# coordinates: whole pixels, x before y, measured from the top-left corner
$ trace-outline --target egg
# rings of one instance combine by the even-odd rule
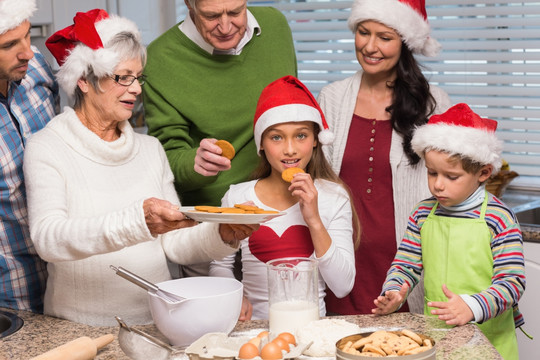
[[[271,341],[276,344],[281,348],[279,349],[286,351],[284,352],[289,352],[290,350],[289,344],[285,339],[280,337],[277,337]]]
[[[262,339],[258,337],[256,337],[251,339],[247,342],[254,344],[258,349],[261,343]]]
[[[276,343],[270,342],[264,346],[261,351],[260,355],[263,360],[277,360],[282,359],[283,354],[281,349]]]
[[[283,332],[278,335],[278,338],[282,338],[287,341],[287,343],[293,346],[296,346],[296,340],[294,335],[288,332]]]
[[[261,331],[257,336],[258,338],[262,338],[261,339],[269,336],[269,332],[267,331]]]
[[[238,358],[241,359],[252,359],[258,356],[259,354],[258,347],[252,343],[250,342],[249,342],[242,345],[239,350]]]

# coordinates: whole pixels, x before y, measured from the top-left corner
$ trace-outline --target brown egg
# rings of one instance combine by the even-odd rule
[[[281,348],[279,349],[286,351],[284,352],[289,352],[290,350],[289,343],[284,339],[278,336],[279,337],[277,337],[271,341],[276,344]]]
[[[262,338],[261,339],[269,336],[269,332],[267,331],[261,331],[257,336],[258,338]]]
[[[238,358],[241,359],[252,359],[258,356],[259,354],[258,347],[252,343],[249,342],[242,345],[239,350]]]
[[[258,349],[261,343],[262,339],[258,337],[256,337],[251,339],[247,342],[254,344]]]
[[[282,338],[287,341],[290,345],[295,346],[296,346],[296,340],[294,335],[288,332],[283,332],[278,335],[278,338]]]
[[[276,343],[270,342],[264,346],[261,351],[260,355],[263,360],[277,360],[282,359],[283,354],[281,349]]]

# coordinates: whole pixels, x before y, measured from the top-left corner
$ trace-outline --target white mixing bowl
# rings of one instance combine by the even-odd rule
[[[172,280],[155,284],[161,289],[186,298],[187,299],[176,304],[166,301],[154,294],[148,293],[150,308],[154,322],[159,331],[175,346],[185,346],[189,345],[206,333],[215,332],[230,333],[236,324],[241,310],[243,291],[243,284],[234,278],[214,277],[191,277]]]

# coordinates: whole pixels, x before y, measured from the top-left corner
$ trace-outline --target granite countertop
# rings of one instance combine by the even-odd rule
[[[528,225],[520,225],[523,237],[523,240],[527,242],[531,242],[540,243],[540,226]]]
[[[0,360],[14,359],[23,360],[31,358],[79,337],[84,336],[95,338],[107,334],[114,334],[115,340],[99,351],[96,359],[103,360],[120,360],[129,359],[120,348],[118,341],[118,333],[119,327],[94,327],[52,317],[21,311],[1,309],[19,315],[24,321],[23,327],[17,332],[0,340]],[[406,328],[431,336],[437,342],[437,360],[450,359],[483,360],[502,359],[477,326],[470,324],[449,329],[441,326],[441,321],[421,315],[406,313],[397,313],[381,317],[370,315],[342,316],[338,317],[357,324],[368,331],[379,328],[387,329]],[[243,332],[258,329],[268,329],[268,321],[256,320],[255,321],[239,322],[232,332]],[[131,326],[163,339],[153,324],[142,326]]]

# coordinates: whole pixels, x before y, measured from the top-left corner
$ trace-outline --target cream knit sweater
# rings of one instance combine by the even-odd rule
[[[73,109],[66,107],[63,112],[30,139],[25,150],[24,171],[28,196],[29,217],[31,236],[39,255],[48,262],[48,279],[44,302],[46,314],[96,326],[116,326],[114,316],[118,315],[130,324],[148,323],[152,320],[145,291],[116,275],[109,265],[121,266],[155,283],[171,279],[166,260],[186,264],[220,259],[237,251],[221,241],[217,224],[204,223],[191,228],[174,231],[162,236],[153,237],[146,226],[142,205],[144,200],[151,197],[165,199],[175,204],[180,204],[173,185],[173,177],[164,151],[158,140],[152,137],[135,133],[127,121],[120,123],[121,137],[113,142],[103,141],[80,122]]]

